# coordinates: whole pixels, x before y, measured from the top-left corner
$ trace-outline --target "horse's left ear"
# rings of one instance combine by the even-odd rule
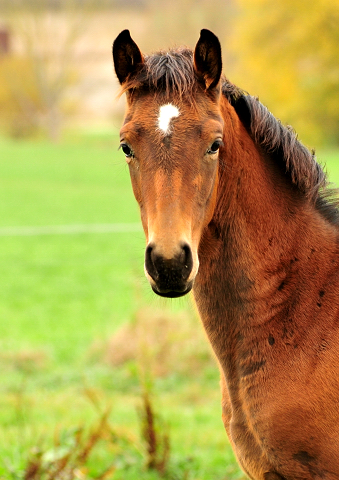
[[[220,80],[222,69],[222,63],[221,48],[219,40],[212,32],[206,29],[202,29],[200,35],[200,37],[197,43],[194,54],[194,66],[196,73],[203,83],[204,83],[206,90],[216,87]]]
[[[137,45],[130,36],[129,30],[123,30],[114,41],[112,50],[115,70],[120,84],[124,84],[127,79],[131,79],[143,65],[143,57]]]

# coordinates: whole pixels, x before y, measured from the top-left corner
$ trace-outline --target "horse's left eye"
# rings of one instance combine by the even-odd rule
[[[131,158],[133,156],[133,152],[131,148],[126,144],[121,144],[120,146],[123,151],[124,155],[125,153],[126,158]]]
[[[219,140],[218,140],[214,142],[208,150],[207,153],[209,154],[213,154],[217,153],[219,149],[222,144],[223,143]]]

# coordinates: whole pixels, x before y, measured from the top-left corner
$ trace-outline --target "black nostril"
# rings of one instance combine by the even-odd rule
[[[193,258],[191,249],[189,245],[188,244],[184,244],[181,248],[182,248],[181,257],[180,255],[180,260],[183,266],[183,271],[182,275],[184,280],[187,280],[192,270],[193,266]]]
[[[145,266],[148,273],[155,281],[159,278],[159,275],[154,263],[153,259],[154,255],[152,255],[154,248],[155,247],[151,244],[147,246],[145,254]]]

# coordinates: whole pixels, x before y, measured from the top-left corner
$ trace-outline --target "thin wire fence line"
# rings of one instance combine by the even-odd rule
[[[0,227],[0,236],[28,236],[51,235],[60,235],[90,233],[125,233],[140,232],[142,228],[140,223],[117,223],[113,224],[86,224],[64,225],[38,226],[29,226],[7,227]]]

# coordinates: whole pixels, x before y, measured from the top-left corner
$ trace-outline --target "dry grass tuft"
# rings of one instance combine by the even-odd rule
[[[148,309],[141,309],[136,314],[133,321],[119,329],[110,340],[105,353],[105,360],[115,367],[131,361],[136,361],[142,370],[152,377],[163,377],[174,373],[181,374],[189,374],[200,371],[207,366],[215,364],[212,354],[199,320],[184,313],[176,314],[166,311],[156,311]]]
[[[55,436],[53,448],[45,449],[40,446],[32,449],[25,467],[20,473],[12,472],[17,480],[112,480],[116,474],[118,478],[132,466],[136,467],[138,472],[153,471],[157,478],[161,478],[169,480],[184,480],[188,478],[189,472],[187,466],[176,465],[171,458],[169,427],[155,411],[153,397],[145,387],[141,397],[141,404],[138,410],[141,434],[138,440],[129,438],[116,432],[110,424],[109,419],[110,409],[103,412],[99,400],[94,391],[89,389],[84,392],[99,413],[99,421],[91,428],[80,427],[62,432]]]
[[[170,442],[168,428],[166,428],[155,413],[154,408],[149,393],[145,390],[143,394],[143,404],[139,411],[139,415],[141,423],[141,434],[145,444],[147,453],[146,468],[150,470],[155,470],[162,476],[166,475],[170,458]]]
[[[116,468],[112,463],[98,474],[91,475],[87,466],[93,453],[95,448],[104,443],[106,449],[109,450],[116,444],[116,437],[108,422],[109,410],[101,415],[97,425],[87,433],[83,427],[61,434],[55,441],[54,448],[44,451],[36,447],[32,452],[23,474],[23,480],[73,480],[77,479],[96,480],[103,480],[111,478]]]

